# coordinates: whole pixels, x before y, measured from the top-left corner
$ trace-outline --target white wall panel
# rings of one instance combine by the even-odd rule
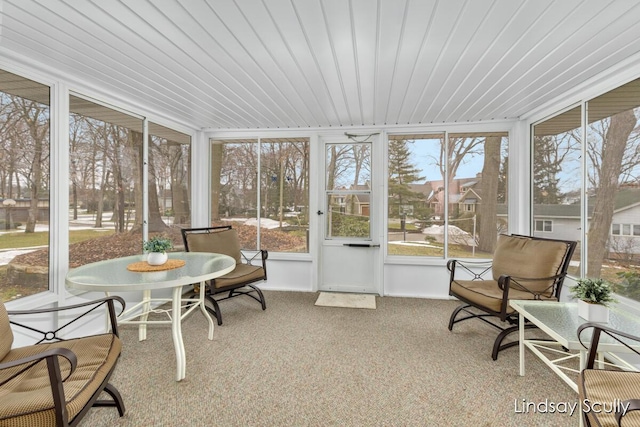
[[[384,267],[384,295],[387,296],[444,299],[450,298],[448,294],[449,286],[449,275],[444,262],[442,264],[434,265],[414,265],[386,264]]]
[[[315,264],[311,260],[307,261],[293,260],[279,260],[269,259],[267,266],[267,281],[259,284],[260,288],[264,290],[293,291],[311,292],[314,291],[313,286],[314,280],[312,279],[315,274],[313,270]]]

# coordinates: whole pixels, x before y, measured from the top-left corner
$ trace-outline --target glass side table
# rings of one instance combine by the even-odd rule
[[[578,392],[575,376],[585,367],[588,350],[583,347],[578,338],[577,333],[578,327],[588,321],[578,316],[577,303],[528,300],[511,300],[510,304],[519,314],[519,355],[520,363],[519,376],[525,376],[524,348],[528,348],[572,388]],[[624,311],[616,307],[611,307],[608,326],[635,335],[640,335],[640,317]],[[636,368],[614,354],[625,350],[624,346],[615,343],[608,337],[602,336],[599,347],[601,356],[606,353],[622,366],[632,370]],[[527,322],[536,326],[550,337],[550,340],[538,339],[526,339],[524,335],[525,326]],[[582,335],[583,342],[588,345],[591,339],[591,332],[587,330]],[[578,370],[567,365],[571,360],[578,358]],[[570,377],[567,372],[571,373],[574,378]]]

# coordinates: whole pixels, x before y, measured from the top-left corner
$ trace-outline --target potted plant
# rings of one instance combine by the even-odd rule
[[[578,312],[579,316],[589,321],[598,322],[608,322],[609,315],[608,304],[616,301],[613,297],[613,289],[612,284],[605,280],[600,278],[586,278],[578,280],[576,285],[570,288],[573,294],[578,300]]]
[[[152,237],[148,241],[144,241],[143,248],[144,251],[148,252],[148,256],[147,260],[148,264],[153,265],[161,265],[165,263],[168,259],[167,250],[173,248],[172,242],[168,237],[157,235]]]

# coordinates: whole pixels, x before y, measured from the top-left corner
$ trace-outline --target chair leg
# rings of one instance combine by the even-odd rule
[[[452,331],[453,326],[456,322],[455,319],[458,314],[462,311],[470,307],[470,305],[468,304],[463,304],[459,306],[452,312],[450,319],[448,327],[449,331]]]
[[[492,359],[495,361],[498,357],[498,353],[503,350],[514,346],[519,345],[519,340],[514,341],[504,344],[501,343],[507,336],[514,332],[519,332],[519,325],[515,325],[510,327],[506,328],[500,333],[498,335],[494,343],[492,354]],[[524,324],[525,329],[529,329],[536,328],[535,324]]]
[[[266,304],[264,296],[261,290],[257,287],[252,285],[247,285],[250,287],[259,295],[259,300],[261,304],[262,308],[262,310],[266,310]]]
[[[124,416],[125,410],[124,403],[120,394],[118,390],[112,385],[109,383],[104,387],[103,391],[110,395],[112,399],[111,401],[107,400],[98,400],[94,402],[93,406],[97,407],[114,406],[117,408],[120,417]]]
[[[206,307],[207,310],[216,317],[218,326],[222,325],[222,318],[220,310],[218,303],[212,295],[206,295],[206,298],[210,301],[214,308],[212,310],[210,307]]]

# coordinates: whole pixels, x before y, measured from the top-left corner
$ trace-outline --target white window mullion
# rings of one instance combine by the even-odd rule
[[[69,91],[65,84],[56,84],[51,87],[50,106],[50,172],[49,221],[49,284],[50,290],[56,294],[60,303],[65,301],[65,277],[69,267],[69,175]]]

